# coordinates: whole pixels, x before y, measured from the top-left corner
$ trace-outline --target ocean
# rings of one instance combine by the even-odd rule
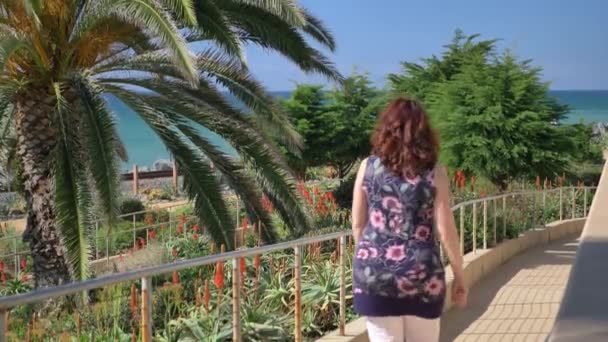
[[[131,170],[134,164],[147,167],[151,166],[158,159],[169,159],[169,154],[157,136],[137,115],[121,102],[114,98],[108,96],[107,101],[117,117],[118,123],[118,131],[126,147],[129,157],[129,161],[121,166],[124,171]],[[600,122],[608,122],[608,90],[580,91],[572,91],[560,90],[549,92],[552,96],[556,97],[560,102],[569,106],[571,111],[563,123],[574,123],[583,122],[587,123]],[[288,97],[290,92],[285,91],[273,93],[278,97]],[[221,139],[213,136],[211,138],[221,147],[224,147]]]

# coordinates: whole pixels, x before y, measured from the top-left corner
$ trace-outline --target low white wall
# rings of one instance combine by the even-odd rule
[[[580,235],[585,224],[585,218],[576,219],[553,222],[541,228],[532,229],[522,234],[518,238],[504,241],[492,249],[479,250],[475,253],[469,253],[464,256],[464,269],[465,277],[470,287],[477,283],[482,278],[493,271],[499,266],[514,256],[534,247],[547,244],[553,241],[570,236],[575,236]],[[331,333],[319,339],[318,341],[328,342],[332,341],[339,342],[369,342],[367,335],[365,324],[365,318],[360,318],[346,325],[346,336],[339,336],[337,331]],[[452,302],[450,296],[451,292],[450,290],[453,280],[453,275],[449,265],[446,269],[447,292],[446,301],[444,312],[450,310],[452,306]]]

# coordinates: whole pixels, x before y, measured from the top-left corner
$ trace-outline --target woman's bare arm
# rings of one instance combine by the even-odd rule
[[[368,217],[368,212],[366,194],[363,185],[363,179],[365,172],[367,163],[367,159],[364,159],[360,166],[357,174],[353,191],[352,220],[353,235],[356,243],[358,242],[367,223]]]
[[[435,184],[436,188],[435,211],[436,221],[440,239],[449,259],[452,270],[456,279],[463,279],[463,260],[459,246],[459,237],[457,232],[454,218],[449,199],[450,193],[448,177],[442,167],[437,167],[435,171]]]

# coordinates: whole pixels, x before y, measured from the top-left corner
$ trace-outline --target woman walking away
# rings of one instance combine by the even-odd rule
[[[358,172],[354,190],[353,207],[353,231],[357,245],[354,258],[353,275],[354,309],[357,313],[367,317],[368,334],[371,342],[435,342],[439,340],[439,318],[443,309],[446,290],[445,277],[438,244],[435,238],[436,231],[447,253],[455,277],[452,289],[452,299],[458,307],[466,306],[467,292],[463,277],[463,269],[454,219],[449,203],[449,180],[443,168],[437,165],[438,140],[422,107],[414,101],[400,98],[391,102],[381,116],[372,140],[373,154],[363,161]]]

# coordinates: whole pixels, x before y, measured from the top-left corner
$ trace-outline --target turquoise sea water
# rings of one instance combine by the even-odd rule
[[[114,98],[107,98],[109,104],[118,117],[118,129],[129,155],[129,162],[123,165],[123,170],[130,170],[134,164],[142,166],[150,166],[158,159],[169,159],[169,154],[153,131],[133,112],[126,106]],[[550,91],[560,102],[571,106],[571,112],[564,123],[576,123],[582,121],[589,123],[594,122],[608,122],[608,90],[601,90],[597,91]],[[290,92],[277,92],[274,96],[283,97],[288,97]],[[222,147],[221,139],[211,136],[213,140]]]

